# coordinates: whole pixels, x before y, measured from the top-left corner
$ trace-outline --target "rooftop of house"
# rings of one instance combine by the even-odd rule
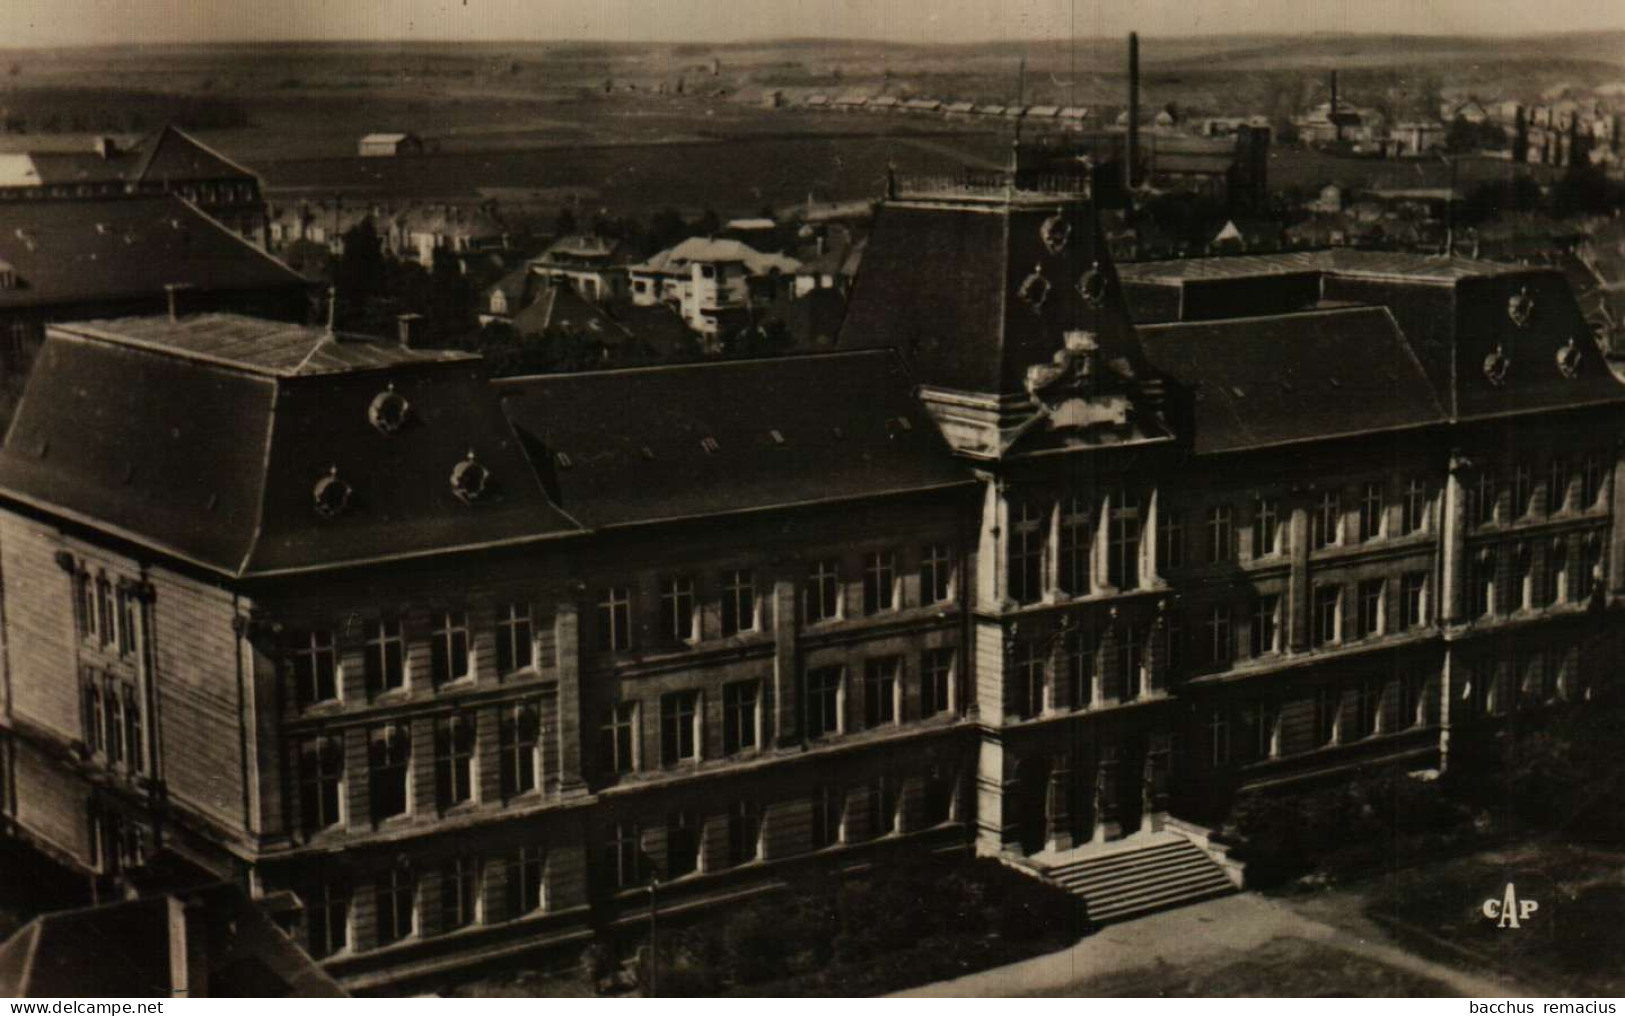
[[[536,261],[543,264],[555,264],[573,262],[596,262],[624,260],[625,245],[623,241],[593,234],[576,234],[562,237],[552,243]]]
[[[544,484],[561,507],[589,527],[598,528],[767,509],[934,488],[969,482],[969,474],[954,460],[933,423],[912,395],[910,378],[897,358],[885,350],[676,365],[495,381],[506,412],[524,439]]]
[[[245,181],[257,181],[255,174],[172,125],[166,125],[127,147],[114,143],[103,152],[40,151],[28,153],[41,185],[123,182],[127,183],[241,179]]]
[[[1518,266],[1465,258],[1339,248],[1264,254],[1124,263],[1119,266],[1119,273],[1125,284],[1141,283],[1178,286],[1193,281],[1227,280],[1307,273],[1320,273],[1423,282],[1451,283],[1468,278],[1504,275],[1526,270]]]
[[[732,263],[743,264],[750,275],[766,275],[771,273],[794,274],[800,267],[800,262],[780,254],[763,253],[741,241],[733,239],[706,237],[690,237],[667,249],[657,253],[644,262],[631,266],[632,270],[653,273],[685,273],[690,265],[698,263]]]
[[[402,142],[414,136],[405,132],[377,132],[365,135],[360,139],[363,144],[394,144]]]
[[[105,301],[161,294],[166,285],[179,284],[206,291],[240,291],[307,285],[299,274],[174,194],[68,201],[19,201],[0,203],[0,256],[16,266],[16,286],[0,290],[0,308]]]
[[[179,989],[214,997],[344,997],[346,993],[235,885],[219,884],[204,888],[45,914],[23,926],[0,946],[0,993],[10,997],[167,997]],[[172,944],[191,944],[187,958],[171,957]],[[175,984],[177,968],[185,973],[186,985]],[[178,922],[184,929],[178,936],[172,932]]]

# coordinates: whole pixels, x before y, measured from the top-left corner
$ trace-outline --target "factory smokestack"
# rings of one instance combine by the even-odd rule
[[[1127,135],[1124,179],[1125,187],[1132,191],[1136,184],[1136,167],[1138,159],[1139,135],[1139,50],[1137,33],[1131,32],[1129,36],[1129,82]]]

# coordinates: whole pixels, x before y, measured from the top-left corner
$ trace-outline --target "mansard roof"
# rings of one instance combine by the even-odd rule
[[[1364,307],[1263,317],[1141,326],[1138,334],[1153,365],[1185,391],[1183,420],[1198,454],[1222,453],[1444,423],[1447,417],[1423,369],[1387,309]]]
[[[465,356],[418,353],[348,335],[335,342],[317,330],[213,314],[199,321],[142,318],[51,327],[0,455],[0,494],[227,576],[254,576],[513,543],[577,532],[580,528],[549,503],[489,389],[483,363]]]
[[[592,529],[835,501],[929,489],[969,482],[970,474],[954,461],[938,430],[912,395],[910,379],[896,356],[886,351],[863,351],[507,379],[495,382],[508,416],[524,440],[546,488],[562,509]]]
[[[845,348],[894,348],[924,386],[990,395],[1022,395],[1028,367],[1051,362],[1069,330],[1091,331],[1100,348],[1100,361],[1128,380],[1143,374],[1144,362],[1118,291],[1117,278],[1091,204],[1077,194],[1025,192],[999,186],[982,195],[948,180],[940,193],[926,189],[883,203],[878,211],[838,344]]]

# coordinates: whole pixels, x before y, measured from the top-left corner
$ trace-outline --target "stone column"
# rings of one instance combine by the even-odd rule
[[[1018,821],[1015,811],[1017,792],[1013,761],[1000,740],[984,736],[980,743],[976,781],[976,851],[979,856],[996,856],[1004,851],[1007,845],[1018,838]]]
[[[1070,711],[1074,706],[1067,654],[1068,642],[1075,629],[1070,617],[1063,617],[1061,626],[1051,632],[1048,642],[1048,711],[1058,713]]]
[[[1471,466],[1462,456],[1453,454],[1450,460],[1442,502],[1439,551],[1440,565],[1437,572],[1440,584],[1438,617],[1441,624],[1459,623],[1463,618],[1463,577],[1466,564],[1466,501],[1461,472]]]
[[[1309,576],[1310,531],[1307,509],[1301,505],[1294,505],[1291,510],[1287,539],[1290,558],[1290,574],[1285,607],[1288,649],[1293,652],[1302,652],[1308,648],[1310,641],[1310,614],[1312,609]]]
[[[793,577],[779,576],[774,579],[772,587],[774,648],[770,729],[768,734],[778,746],[789,746],[799,743],[799,662],[797,648],[799,617],[797,609],[796,583]]]
[[[557,699],[559,742],[558,774],[560,794],[566,796],[587,793],[581,767],[583,726],[581,715],[581,664],[582,656],[578,605],[572,600],[560,599],[555,614],[555,630],[558,688]]]

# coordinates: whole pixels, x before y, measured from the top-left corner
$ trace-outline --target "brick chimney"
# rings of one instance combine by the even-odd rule
[[[184,902],[173,895],[165,898],[166,906],[169,953],[169,975],[171,996],[179,998],[208,998],[207,957],[207,928],[202,905],[197,902]]]
[[[416,313],[399,314],[397,320],[399,345],[405,349],[413,349],[421,339],[424,316]]]

